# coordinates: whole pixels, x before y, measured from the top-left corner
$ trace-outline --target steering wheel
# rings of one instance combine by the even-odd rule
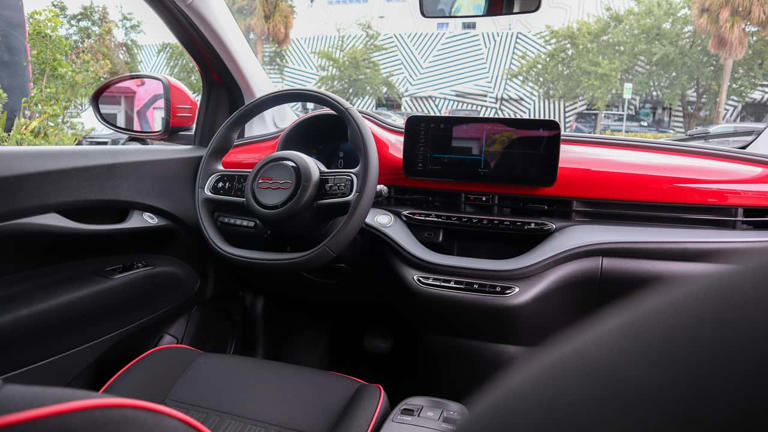
[[[361,227],[372,205],[378,180],[378,158],[376,145],[369,128],[357,110],[340,97],[317,89],[293,88],[273,92],[251,101],[231,115],[218,130],[209,145],[200,165],[196,183],[196,205],[198,217],[204,235],[213,248],[226,257],[247,264],[267,266],[271,268],[306,269],[322,265],[337,256],[351,241]],[[359,154],[359,165],[352,169],[328,169],[311,157],[297,151],[281,151],[282,137],[276,152],[261,160],[248,174],[244,192],[244,209],[269,229],[281,232],[288,238],[306,235],[309,229],[318,232],[330,224],[320,216],[323,209],[334,209],[346,214],[330,226],[329,234],[309,250],[284,252],[247,249],[231,245],[220,232],[214,213],[222,198],[210,194],[208,188],[213,177],[228,172],[222,166],[222,160],[231,148],[240,130],[252,119],[272,108],[285,104],[307,102],[326,107],[338,115],[346,125],[350,145]]]

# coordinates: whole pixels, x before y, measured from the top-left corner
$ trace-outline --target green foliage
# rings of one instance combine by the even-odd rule
[[[262,63],[268,73],[273,73],[283,78],[285,68],[288,63],[287,54],[287,47],[283,47],[275,46],[270,44],[267,50],[265,49]]]
[[[521,79],[539,90],[544,97],[571,100],[583,99],[592,105],[603,107],[621,99],[622,82],[621,75],[626,59],[624,52],[611,35],[613,23],[606,18],[599,18],[593,21],[580,21],[561,28],[549,27],[542,41],[549,50],[527,57],[518,69],[511,71],[511,79]]]
[[[7,95],[0,86],[0,143],[4,142],[5,132],[4,133],[7,116],[7,112],[3,110],[3,106],[7,100]]]
[[[359,103],[366,98],[372,98],[378,100],[386,97],[399,100],[401,95],[393,82],[381,70],[379,62],[375,59],[375,55],[386,49],[378,41],[380,34],[368,23],[362,23],[357,25],[363,34],[362,41],[358,44],[352,44],[348,35],[340,33],[333,47],[316,53],[318,60],[318,69],[320,76],[316,83],[318,87],[339,95],[354,105]]]
[[[71,14],[62,0],[53,0],[50,7],[31,11],[27,17],[28,37],[33,85],[29,97],[23,101],[22,108],[11,132],[0,136],[0,145],[50,145],[73,144],[88,131],[76,119],[87,106],[90,95],[103,81],[116,75],[138,70],[138,46],[136,39],[141,30],[141,23],[130,14],[122,12],[116,21],[111,19],[107,7],[90,3],[82,6],[78,11]]]
[[[163,42],[158,50],[158,56],[165,56],[168,69],[167,74],[181,82],[194,94],[199,96],[202,92],[202,83],[199,71],[196,65],[184,48],[178,43]]]
[[[291,43],[290,33],[293,27],[295,15],[295,8],[292,0],[225,0],[242,32],[250,44],[260,63],[264,63],[265,51],[265,45],[275,46],[279,49],[284,49]]]
[[[628,132],[624,133],[616,131],[602,131],[601,135],[620,136],[630,138],[653,139],[662,139],[680,136],[680,134],[659,133],[647,132]]]
[[[73,143],[82,130],[72,122],[70,111],[79,108],[87,97],[84,87],[96,83],[96,78],[91,75],[96,71],[106,69],[106,62],[74,55],[74,46],[71,40],[60,30],[65,24],[60,12],[53,8],[31,11],[27,19],[33,83],[30,96],[23,102],[21,112],[15,122],[13,130],[7,135],[5,144],[20,145]],[[86,67],[90,68],[84,71],[79,67]]]
[[[712,112],[717,99],[722,69],[718,56],[711,54],[707,48],[707,38],[695,32],[688,0],[636,0],[635,5],[622,12],[611,9],[602,17],[578,22],[558,29],[550,28],[543,40],[549,51],[528,57],[518,69],[511,71],[511,75],[539,89],[546,98],[573,100],[582,99],[601,110],[608,105],[621,105],[621,89],[624,82],[633,82],[635,96],[666,106],[682,105],[687,130],[692,129],[704,116],[706,112]],[[764,64],[766,53],[757,51],[767,49],[765,39],[755,34],[750,51],[734,71],[733,96],[742,98],[763,80],[768,79],[768,70]],[[689,91],[695,101],[689,102]]]

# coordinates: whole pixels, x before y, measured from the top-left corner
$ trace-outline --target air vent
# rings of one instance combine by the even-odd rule
[[[552,199],[532,197],[525,197],[476,192],[458,192],[423,189],[393,187],[387,204],[397,206],[409,207],[413,209],[463,213],[495,216],[536,218],[570,220],[572,211],[573,201],[566,199]]]
[[[410,207],[422,210],[449,211],[461,211],[462,203],[462,194],[459,192],[435,190],[407,188],[390,188],[390,196],[389,203],[393,205]]]
[[[410,209],[455,212],[512,218],[524,218],[551,221],[559,225],[566,221],[586,223],[607,223],[699,227],[745,230],[768,230],[768,208],[747,208],[715,206],[658,204],[593,200],[579,200],[531,197],[482,193],[445,191],[397,187],[392,189],[392,194],[386,204]]]
[[[763,209],[745,208],[743,211],[743,217],[741,223],[741,229],[752,229],[761,230],[768,229],[768,209],[762,208]]]
[[[684,206],[635,203],[622,203],[602,201],[574,201],[573,214],[573,221],[588,221],[653,224],[726,228],[739,229],[740,209],[731,207]]]
[[[565,199],[549,199],[530,197],[526,197],[499,195],[497,200],[498,214],[504,216],[516,216],[536,218],[555,219],[563,219],[567,220],[571,219],[573,201]]]

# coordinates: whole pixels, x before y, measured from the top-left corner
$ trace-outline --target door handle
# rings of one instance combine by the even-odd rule
[[[85,234],[103,233],[103,234],[166,228],[172,224],[165,218],[149,212],[134,209],[130,211],[124,221],[111,224],[91,224],[74,221],[56,213],[49,213],[0,223],[0,232],[21,232]]]

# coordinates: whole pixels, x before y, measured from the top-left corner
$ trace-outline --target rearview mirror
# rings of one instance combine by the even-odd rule
[[[180,131],[192,129],[195,121],[198,105],[193,95],[179,82],[169,77],[152,74],[128,74],[111,79],[98,88],[91,97],[91,105],[94,113],[99,121],[110,129],[138,138],[162,139]]]
[[[420,0],[421,15],[427,18],[470,17],[474,17],[497,16],[532,13],[538,11],[541,5],[541,0]]]

